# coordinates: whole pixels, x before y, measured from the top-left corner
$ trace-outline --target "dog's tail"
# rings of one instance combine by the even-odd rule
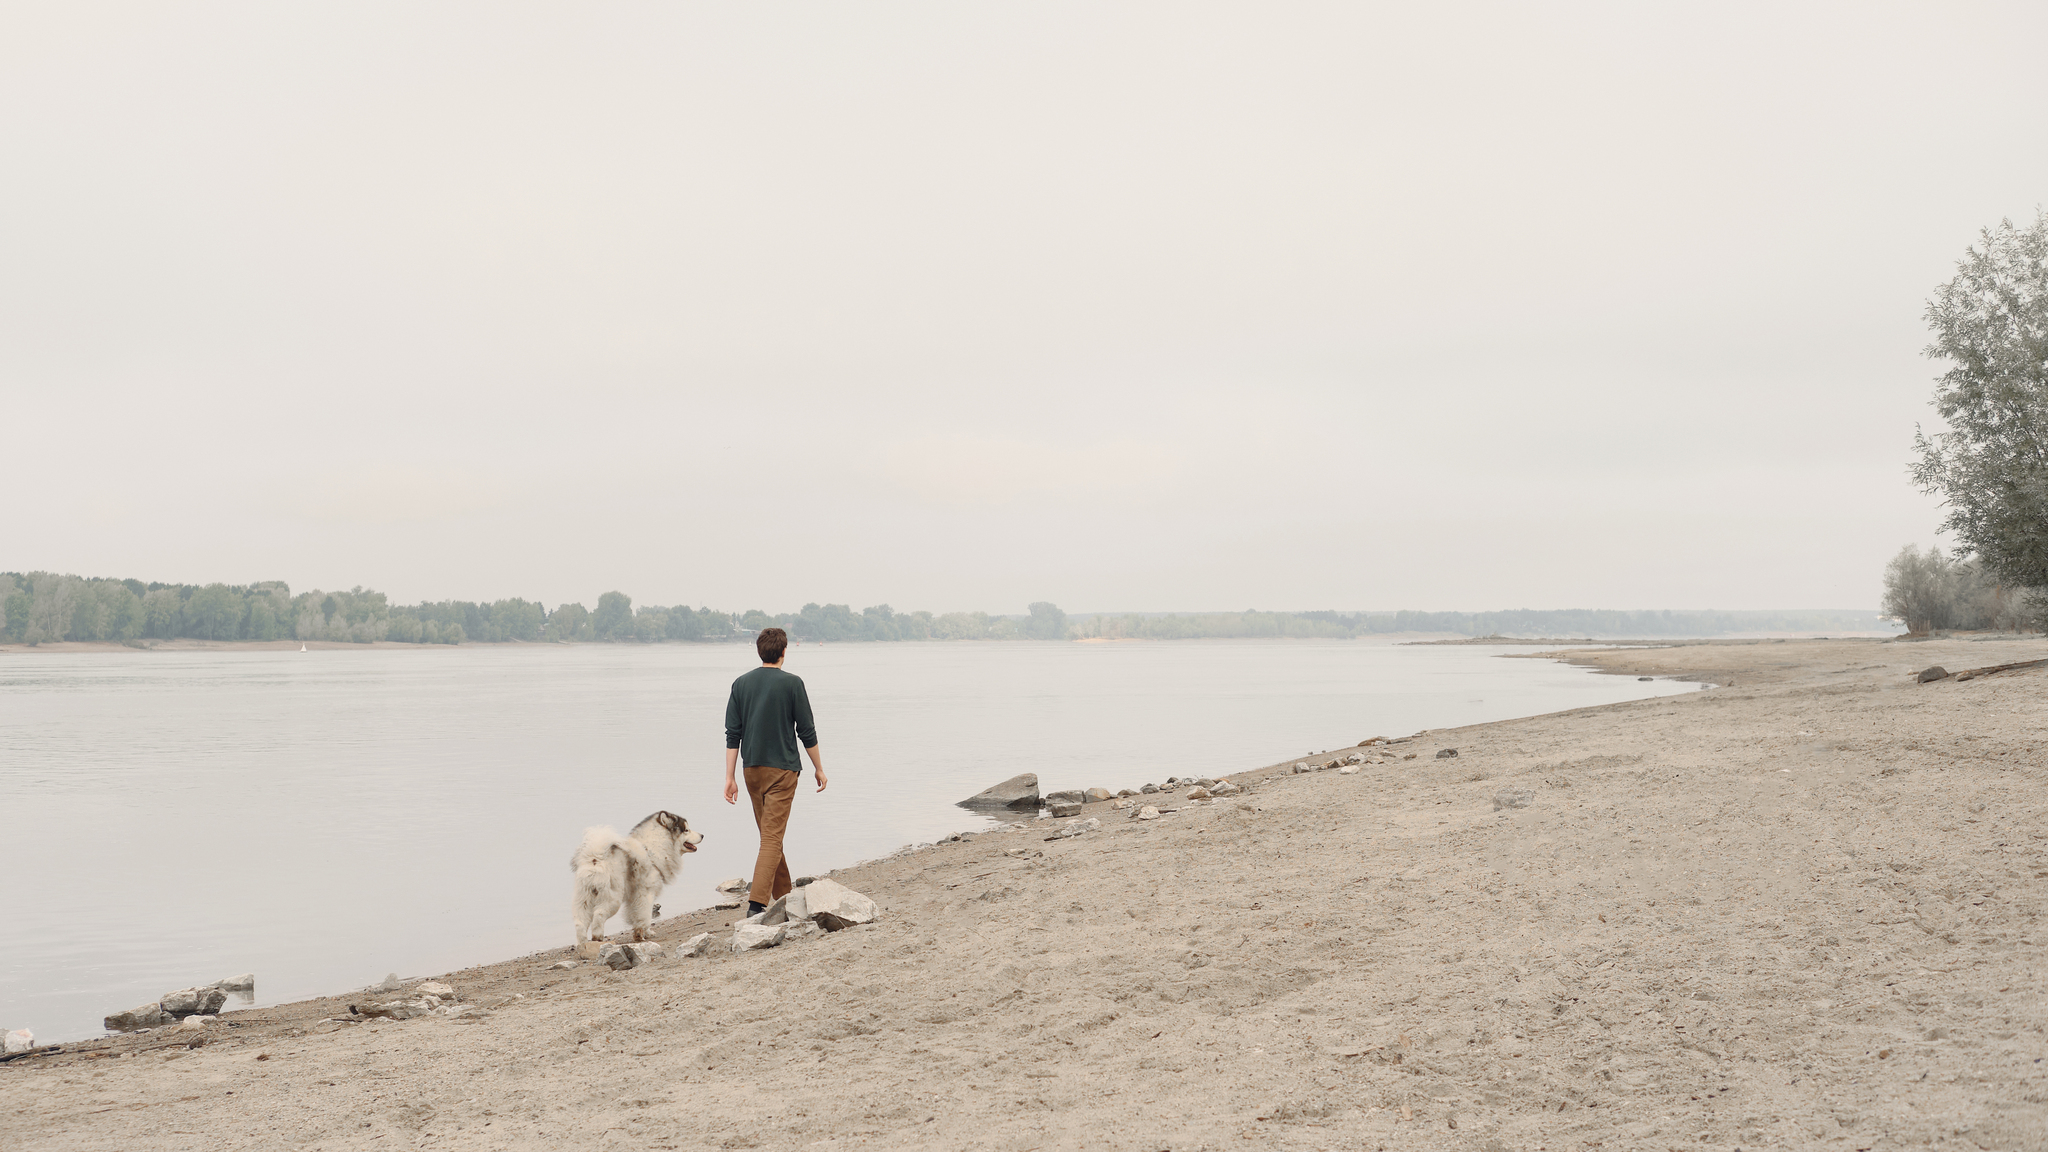
[[[571,866],[579,892],[586,891],[595,894],[609,888],[611,858],[619,843],[619,834],[610,827],[586,828],[583,840],[572,857]]]

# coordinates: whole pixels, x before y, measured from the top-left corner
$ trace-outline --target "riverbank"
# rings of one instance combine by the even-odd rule
[[[2048,643],[1799,641],[1573,652],[1567,658],[1619,674],[1680,676],[1730,687],[1429,733],[1351,774],[1270,768],[1236,775],[1252,792],[1141,824],[1097,803],[1102,831],[1049,842],[1042,831],[990,832],[833,874],[882,904],[882,922],[757,953],[661,963],[627,972],[552,969],[566,948],[440,976],[477,1010],[463,1016],[352,1025],[346,996],[239,1012],[202,1034],[158,1032],[96,1041],[0,1065],[0,1129],[21,1146],[54,1147],[564,1147],[1128,1147],[1750,1147],[2037,1147],[2048,1122],[2038,930],[2048,858],[2041,839],[2042,671],[1917,685],[1910,674],[1933,663],[1955,670],[2048,656]],[[722,929],[735,915],[702,910],[662,923],[665,940]],[[697,903],[716,877],[689,872],[664,903]]]

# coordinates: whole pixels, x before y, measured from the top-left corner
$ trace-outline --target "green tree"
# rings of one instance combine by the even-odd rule
[[[2042,211],[2030,227],[2018,229],[2009,219],[1982,233],[1981,245],[1968,248],[1954,279],[1938,288],[1925,314],[1935,336],[1925,355],[1951,364],[1939,380],[1933,403],[1950,430],[1932,435],[1916,433],[1914,479],[1923,490],[1940,495],[1950,510],[1943,525],[1996,576],[2010,583],[2035,587],[2048,585],[2048,211]]]
[[[241,599],[226,584],[214,583],[197,590],[184,606],[183,621],[185,635],[208,640],[235,640],[239,637],[243,606]]]
[[[633,617],[630,597],[622,592],[612,591],[600,595],[597,609],[591,616],[591,627],[597,639],[607,641],[631,640],[634,634]]]
[[[1022,631],[1026,637],[1039,640],[1056,640],[1066,638],[1067,622],[1066,614],[1055,605],[1048,602],[1034,602],[1028,606],[1029,618],[1022,623]]]
[[[592,632],[589,621],[590,613],[579,603],[563,604],[549,615],[543,634],[543,639],[558,642],[590,639]]]

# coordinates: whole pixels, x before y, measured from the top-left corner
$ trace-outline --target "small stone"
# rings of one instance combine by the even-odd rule
[[[426,981],[416,986],[414,990],[417,994],[443,1000],[452,1000],[456,998],[456,993],[453,987],[439,981]]]
[[[174,1031],[199,1031],[210,1025],[218,1022],[218,1017],[214,1015],[202,1014],[196,1014],[185,1018],[176,1025]]]
[[[1074,821],[1059,828],[1048,840],[1069,838],[1100,829],[1101,824],[1099,819],[1092,818],[1085,821]]]
[[[1949,675],[1942,666],[1931,666],[1917,674],[1917,682],[1923,684],[1946,678]]]
[[[657,942],[639,942],[622,944],[606,943],[600,950],[599,960],[615,971],[624,971],[647,964],[660,956],[663,947]]]
[[[1063,803],[1084,804],[1089,800],[1085,791],[1077,789],[1068,789],[1047,793],[1044,797],[1044,802],[1049,805],[1057,805]]]
[[[1122,789],[1116,794],[1118,798],[1126,798],[1139,794],[1135,791],[1130,789]]]
[[[179,1019],[196,1014],[215,1014],[226,1001],[226,992],[216,987],[182,989],[165,995],[160,1001],[160,1005],[165,1013]]]
[[[1040,802],[1039,781],[1035,773],[1023,773],[991,787],[961,802],[962,807],[1036,808]]]
[[[549,970],[570,970],[579,966],[580,962],[572,959],[559,961],[549,966]]]
[[[1526,808],[1532,804],[1534,799],[1533,789],[1502,788],[1494,793],[1492,797],[1494,810]]]
[[[832,880],[821,880],[806,888],[806,916],[828,932],[834,932],[857,925],[871,923],[878,918],[878,908],[872,899]]]
[[[738,899],[728,899],[714,902],[713,908],[719,910],[727,910],[742,907],[745,901]]]
[[[1145,783],[1140,790],[1140,794],[1157,794],[1160,790],[1157,785],[1150,783]]]
[[[0,1054],[11,1055],[29,1051],[34,1045],[33,1033],[27,1029],[18,1029],[6,1032],[4,1040],[0,1040]]]
[[[162,1010],[159,1003],[151,1003],[105,1017],[102,1023],[107,1030],[121,1032],[135,1031],[157,1027],[170,1022],[172,1018]]]
[[[695,958],[702,957],[708,952],[712,937],[711,933],[706,932],[697,935],[679,945],[675,954],[678,959]]]
[[[1189,791],[1186,795],[1187,799],[1192,801],[1197,800],[1206,800],[1211,798],[1212,794],[1205,788],[1198,786]]]
[[[1112,799],[1113,795],[1107,790],[1099,787],[1095,787],[1086,790],[1086,796],[1089,801],[1096,802]]]
[[[1352,753],[1343,759],[1343,764],[1354,765],[1360,765],[1364,763],[1366,759],[1364,755],[1357,753]]]
[[[1151,805],[1145,805],[1135,813],[1135,819],[1142,821],[1149,821],[1158,819],[1160,815],[1159,809]]]
[[[1457,749],[1454,748],[1440,749],[1435,756],[1436,759],[1441,759],[1456,758],[1459,754]]]
[[[1135,805],[1135,801],[1125,798],[1119,798],[1113,804],[1114,810],[1126,810],[1131,808]]]
[[[1048,806],[1052,817],[1061,818],[1076,816],[1083,810],[1084,804],[1079,801],[1063,801],[1055,800],[1049,802]]]
[[[1292,767],[1293,774],[1305,774],[1314,770],[1306,763],[1297,762]]]
[[[801,939],[821,934],[822,930],[814,921],[794,921],[786,924],[785,942]]]
[[[370,987],[367,991],[388,992],[398,991],[403,985],[394,971],[388,974],[384,980],[377,984]]]
[[[1239,794],[1244,790],[1241,786],[1230,780],[1224,779],[1219,781],[1209,790],[1213,796],[1221,797]]]
[[[715,891],[723,893],[737,893],[746,891],[749,887],[751,882],[748,877],[733,877],[719,882],[714,887]]]
[[[735,953],[779,946],[786,937],[787,929],[781,924],[770,926],[742,922],[735,925],[731,948]]]
[[[1340,774],[1354,774],[1360,770],[1356,765],[1346,764],[1338,768]]]
[[[421,1001],[392,1001],[362,1005],[351,1005],[352,1011],[364,1017],[397,1020],[406,1020],[429,1014],[433,1008],[432,1003]]]
[[[253,992],[255,985],[255,977],[253,973],[245,973],[216,981],[211,987],[230,992]]]

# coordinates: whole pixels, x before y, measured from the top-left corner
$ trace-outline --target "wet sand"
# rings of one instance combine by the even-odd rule
[[[1237,775],[1252,791],[1141,823],[1096,803],[1101,832],[1047,842],[1048,824],[970,837],[833,874],[882,904],[882,921],[759,953],[662,962],[628,972],[549,969],[568,948],[442,976],[471,1008],[464,1016],[348,1023],[349,996],[232,1013],[208,1030],[125,1035],[0,1064],[0,1146],[10,1148],[1130,1148],[2036,1148],[2048,1146],[2048,979],[2037,921],[2047,895],[2048,669],[1918,685],[1909,674],[2048,657],[2048,641],[1740,641],[1570,654],[1618,675],[1679,675],[1725,688],[1419,735],[1350,774],[1273,766]],[[688,871],[663,899],[671,909],[709,900],[714,877]],[[708,909],[662,922],[670,943],[735,918]]]

